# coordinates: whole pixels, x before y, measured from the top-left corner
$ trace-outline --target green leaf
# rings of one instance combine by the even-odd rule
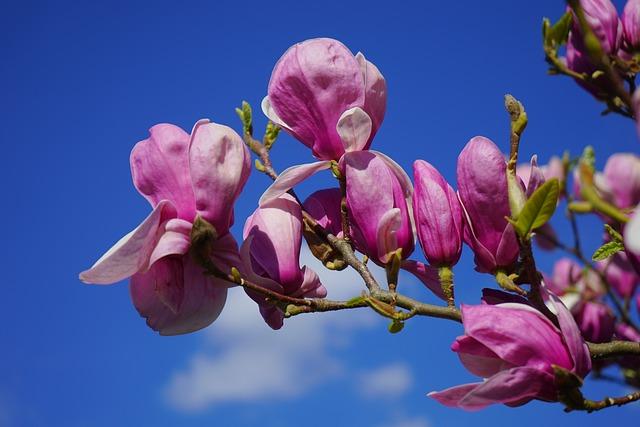
[[[527,238],[531,231],[544,225],[551,217],[555,211],[559,195],[559,184],[558,179],[551,179],[539,187],[528,199],[519,215],[515,225],[516,230],[521,238]]]
[[[619,242],[623,242],[623,238],[621,234],[614,229],[608,224],[604,224],[605,229],[610,236],[613,240]]]
[[[600,261],[608,258],[618,252],[624,250],[624,247],[621,241],[615,241],[615,240],[606,243],[596,250],[592,256],[592,260],[596,261]]]
[[[394,320],[389,324],[388,329],[388,331],[393,334],[400,332],[404,327],[404,322],[396,320]]]
[[[562,44],[566,43],[569,33],[573,19],[571,12],[566,12],[547,32],[547,36],[551,42],[555,43],[555,46],[561,46]]]

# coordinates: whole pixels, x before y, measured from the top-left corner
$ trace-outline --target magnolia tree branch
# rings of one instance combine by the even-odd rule
[[[640,356],[640,342],[622,341],[613,341],[606,343],[587,343],[589,348],[590,353],[593,360],[600,360],[615,357],[629,355],[636,355]]]

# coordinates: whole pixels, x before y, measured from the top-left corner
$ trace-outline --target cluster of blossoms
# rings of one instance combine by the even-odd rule
[[[517,407],[532,400],[559,401],[577,387],[558,380],[567,376],[579,382],[593,369],[587,341],[606,344],[614,338],[638,342],[640,334],[627,315],[640,278],[640,159],[635,154],[616,154],[609,159],[603,173],[586,173],[583,159],[575,169],[573,195],[566,191],[571,162],[554,156],[547,165],[539,166],[536,157],[516,168],[517,149],[507,157],[493,141],[481,136],[472,137],[458,156],[456,191],[428,161],[415,160],[412,180],[392,158],[370,148],[386,113],[387,85],[379,69],[360,53],[355,55],[339,41],[324,38],[304,41],[287,49],[274,68],[261,109],[269,120],[309,148],[317,161],[288,168],[279,175],[271,170],[274,181],[261,197],[257,209],[245,220],[240,247],[229,230],[234,220],[234,205],[251,171],[249,147],[261,156],[260,169],[272,168],[265,160],[269,148],[253,139],[244,113],[245,129],[242,137],[228,127],[205,120],[198,121],[190,134],[171,124],[155,125],[130,154],[134,186],[152,204],[152,213],[79,277],[86,283],[109,284],[130,277],[132,302],[150,327],[164,335],[190,333],[212,324],[223,309],[229,286],[242,286],[270,327],[279,330],[295,305],[309,311],[322,306],[327,293],[316,272],[299,262],[303,238],[327,268],[340,269],[352,266],[361,273],[370,293],[350,306],[368,306],[397,323],[416,313],[399,311],[395,305],[407,309],[396,289],[399,268],[416,275],[434,295],[447,302],[439,308],[464,324],[464,334],[451,345],[466,369],[485,380],[429,394],[445,405],[475,410],[497,402]],[[552,277],[541,279],[532,261],[530,238],[533,234],[544,250],[558,247],[556,234],[546,220],[532,220],[523,233],[521,218],[554,188],[551,213],[562,196],[570,203],[592,203],[594,198],[624,216],[624,221],[613,219],[594,207],[611,229],[604,243],[619,244],[618,250],[597,264],[580,265],[568,258],[557,261]],[[582,1],[583,13],[607,54],[634,56],[639,46],[640,1],[629,1],[621,23],[607,1]],[[465,243],[473,253],[477,272],[493,275],[505,291],[485,290],[481,304],[455,307],[452,270],[460,258]],[[574,22],[567,44],[567,66],[574,71],[593,74],[583,49],[581,27]],[[330,171],[338,181],[335,187],[320,189],[301,201],[293,190],[296,185],[320,171]],[[387,270],[389,292],[368,282],[369,272],[354,250]],[[626,302],[625,316],[619,317],[605,302],[610,289]],[[632,356],[609,361],[640,374],[640,360]],[[416,238],[428,263],[413,259]],[[598,97],[601,90],[590,83],[588,89]]]

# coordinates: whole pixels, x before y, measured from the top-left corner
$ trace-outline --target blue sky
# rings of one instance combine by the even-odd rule
[[[5,228],[0,253],[4,275],[0,336],[0,426],[252,426],[286,426],[302,419],[306,425],[360,425],[406,427],[462,425],[539,425],[600,425],[609,418],[628,425],[638,420],[638,404],[591,415],[562,413],[561,405],[535,403],[516,410],[498,406],[475,414],[444,408],[424,396],[428,392],[472,380],[448,347],[462,328],[450,322],[422,318],[412,320],[400,334],[388,335],[385,322],[367,313],[336,313],[293,319],[279,332],[272,332],[259,320],[256,308],[241,292],[232,292],[222,317],[208,329],[185,337],[159,337],[146,327],[130,303],[127,283],[104,287],[82,285],[76,277],[124,233],[135,227],[150,209],[131,184],[128,158],[131,149],[154,123],[171,122],[188,130],[203,116],[239,129],[234,109],[243,99],[259,107],[274,63],[292,43],[324,35],[342,40],[354,53],[360,50],[385,74],[389,88],[388,112],[373,146],[392,156],[409,172],[414,158],[427,159],[454,183],[455,159],[466,142],[475,135],[486,135],[507,150],[508,124],[502,103],[504,93],[512,93],[524,103],[531,119],[523,140],[523,157],[539,152],[542,162],[566,148],[577,154],[587,143],[595,146],[600,167],[612,152],[639,150],[632,122],[618,117],[599,117],[600,106],[568,79],[547,76],[539,37],[542,16],[558,17],[565,7],[562,1],[416,2],[326,1],[318,2],[115,2],[5,2],[0,17],[0,139],[5,155],[0,173],[5,206],[0,215]],[[457,292],[462,301],[477,302],[481,287],[493,285],[490,277],[472,272],[472,256],[466,250],[457,269]],[[269,180],[254,172],[236,207],[236,237]],[[286,135],[277,142],[273,155],[277,169],[312,160],[309,151]],[[347,297],[360,291],[354,275],[324,275],[331,297]],[[595,220],[579,219],[588,246],[595,247],[601,230]],[[625,393],[621,386],[591,382],[587,388],[596,397]],[[409,294],[435,302],[432,296],[407,276],[399,286]],[[333,185],[327,174],[299,188],[304,196],[320,185]],[[557,217],[555,223],[560,235],[567,238],[566,223]],[[540,266],[550,268],[553,257],[541,253]],[[266,122],[258,116],[257,128]]]

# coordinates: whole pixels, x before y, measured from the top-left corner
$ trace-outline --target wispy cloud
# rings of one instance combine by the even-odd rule
[[[378,368],[374,370],[360,375],[359,382],[359,391],[364,397],[371,398],[397,398],[407,393],[413,384],[411,370],[407,364],[398,362]]]
[[[430,427],[429,421],[424,417],[413,417],[409,418],[399,418],[391,421],[384,424],[384,427]]]
[[[207,345],[191,358],[187,366],[173,375],[164,391],[168,402],[178,410],[195,411],[228,402],[286,399],[306,393],[322,383],[344,376],[348,370],[344,360],[336,356],[337,349],[349,346],[350,338],[356,330],[379,324],[375,316],[368,310],[354,310],[325,314],[308,314],[285,320],[285,326],[279,331],[273,331],[265,325],[254,302],[247,297],[241,289],[233,289],[222,316],[207,330]],[[352,271],[334,272],[325,270],[306,249],[302,255],[301,264],[307,264],[316,270],[328,290],[330,299],[346,299],[358,295],[363,288],[356,273]],[[382,269],[376,268],[376,276],[383,277]]]

